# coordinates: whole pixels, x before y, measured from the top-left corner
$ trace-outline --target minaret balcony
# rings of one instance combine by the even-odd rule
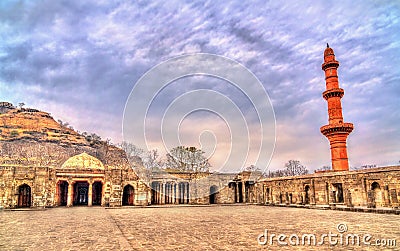
[[[354,127],[355,126],[351,123],[337,123],[339,124],[326,125],[321,127],[320,130],[323,135],[327,136],[331,134],[338,134],[342,133],[349,134],[351,133]]]
[[[333,60],[334,61],[329,61],[322,64],[322,70],[324,70],[324,71],[329,68],[338,68],[339,66],[339,61]]]
[[[324,92],[323,91],[323,96],[325,100],[326,100],[332,97],[338,97],[342,98],[344,94],[344,90],[341,88],[334,88],[336,89],[331,89]]]

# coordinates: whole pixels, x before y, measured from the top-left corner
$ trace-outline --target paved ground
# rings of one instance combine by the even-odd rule
[[[397,239],[396,247],[380,247],[379,250],[400,250],[400,216],[337,211],[271,207],[242,205],[242,206],[175,207],[153,208],[137,208],[133,207],[118,209],[108,209],[97,207],[54,208],[41,211],[0,211],[0,250],[159,250],[274,250],[278,249],[291,250],[378,250],[377,246],[367,246],[362,243],[358,246],[348,246],[340,244],[340,238],[333,236],[332,241],[338,240],[337,245],[330,245],[328,237],[324,238],[324,246],[280,246],[274,237],[272,245],[268,243],[272,234],[284,234],[288,237],[282,241],[289,243],[289,236],[292,242],[296,242],[296,235],[300,237],[300,245],[303,234],[315,234],[319,243],[322,234],[338,234],[337,225],[341,223],[346,224],[348,230],[342,234],[358,234],[361,238],[368,234],[372,235],[371,243],[377,239]],[[257,240],[259,235],[265,232],[267,228],[268,241],[266,245],[260,245]],[[264,241],[263,236],[260,241]]]

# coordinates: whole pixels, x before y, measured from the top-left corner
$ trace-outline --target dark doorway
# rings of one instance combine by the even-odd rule
[[[238,202],[240,203],[243,203],[243,187],[242,182],[238,182],[239,197],[238,200],[239,198]]]
[[[31,189],[29,185],[23,184],[25,185],[21,185],[18,190],[18,207],[22,208],[25,207],[30,207],[31,205]]]
[[[335,189],[336,193],[335,194],[335,198],[336,196],[335,201],[338,203],[343,203],[344,201],[343,192],[342,183],[336,183],[332,185]]]
[[[371,185],[372,195],[373,197],[374,207],[381,207],[383,204],[383,200],[382,195],[381,188],[378,182],[373,182]]]
[[[269,197],[270,193],[270,189],[268,188],[266,188],[266,196],[265,201],[266,203],[269,202],[270,198]]]
[[[151,184],[152,192],[151,190],[152,194],[151,199],[151,204],[161,204],[160,201],[160,183],[158,182],[152,182]]]
[[[310,188],[309,185],[306,185],[305,188],[305,199],[304,203],[307,204],[311,203],[310,202],[310,198],[309,200],[310,196],[310,190],[309,192]]]
[[[68,182],[66,181],[60,181],[59,184],[58,188],[59,204],[61,206],[67,206],[68,194]]]
[[[212,204],[217,204],[217,203],[218,187],[214,185],[210,187],[209,203]]]
[[[123,190],[123,196],[122,205],[125,206],[133,206],[134,204],[134,188],[130,185],[126,185]]]
[[[92,205],[101,205],[102,195],[102,183],[100,182],[94,182],[92,186]]]
[[[88,205],[88,194],[89,184],[86,182],[76,182],[74,185],[74,199],[73,204],[76,205]]]

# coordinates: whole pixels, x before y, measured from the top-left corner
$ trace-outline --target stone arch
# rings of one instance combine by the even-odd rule
[[[73,183],[73,205],[88,205],[89,199],[89,182],[87,181],[77,181]]]
[[[122,205],[125,206],[133,206],[134,204],[134,189],[132,185],[129,184],[124,187],[123,192]]]
[[[211,204],[217,204],[218,202],[217,198],[219,193],[218,191],[218,187],[215,185],[214,185],[210,187],[209,202]]]
[[[382,206],[383,202],[382,194],[382,190],[381,187],[378,182],[373,182],[371,185],[371,189],[373,192],[373,198],[375,206]]]
[[[92,186],[92,205],[101,205],[102,201],[102,195],[103,185],[101,181],[95,181]]]
[[[68,186],[69,186],[68,182],[64,180],[60,180],[58,183],[58,205],[61,206],[67,206],[68,198]]]
[[[18,207],[21,208],[26,207],[30,207],[31,205],[31,188],[29,185],[25,184],[24,184],[18,187]]]

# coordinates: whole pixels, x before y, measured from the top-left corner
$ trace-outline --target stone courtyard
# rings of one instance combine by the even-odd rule
[[[400,215],[377,214],[296,208],[271,207],[241,204],[228,206],[223,205],[203,206],[195,206],[125,207],[114,209],[109,209],[101,207],[79,207],[67,208],[63,207],[34,211],[29,209],[14,211],[6,210],[0,211],[0,250],[263,250],[389,250],[398,250],[400,239]],[[272,244],[262,245],[258,243],[258,236],[268,230],[268,239],[273,234],[297,235],[308,234],[314,234],[318,237],[323,234],[339,234],[337,224],[346,224],[347,230],[342,234],[357,234],[361,236],[368,234],[372,236],[369,242],[376,240],[397,240],[396,247],[383,247],[360,245],[330,245],[327,238],[322,246],[280,246],[275,237]]]

